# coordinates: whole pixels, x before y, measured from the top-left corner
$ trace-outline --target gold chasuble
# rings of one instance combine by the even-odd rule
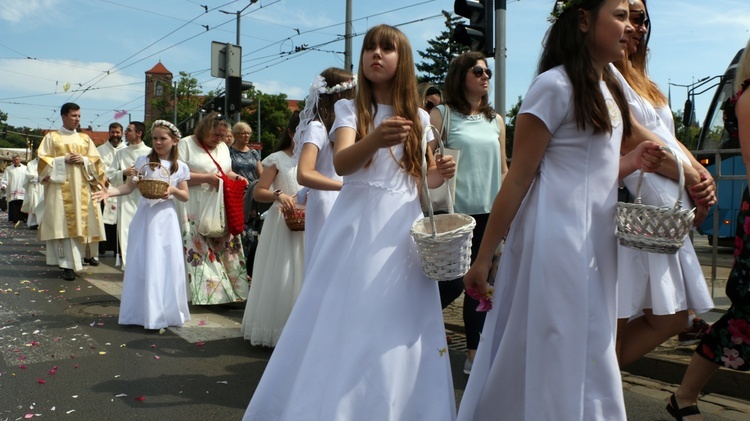
[[[46,207],[39,229],[39,239],[45,241],[69,238],[89,238],[93,241],[105,241],[100,206],[92,201],[91,195],[92,189],[98,189],[98,183],[106,180],[105,171],[95,144],[87,135],[64,129],[53,131],[45,136],[38,149],[39,167],[38,165],[39,178],[45,186],[44,200]],[[81,154],[84,159],[84,164],[69,164],[64,161],[67,153]]]

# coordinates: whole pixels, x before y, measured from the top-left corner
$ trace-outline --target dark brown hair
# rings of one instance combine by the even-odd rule
[[[326,94],[319,94],[318,102],[313,109],[313,115],[317,114],[320,118],[319,119],[326,129],[326,133],[330,131],[335,119],[334,104],[340,99],[351,99],[355,97],[356,91],[356,87],[336,93]],[[325,70],[320,74],[325,80],[328,88],[331,88],[341,83],[349,81],[353,79],[353,73],[339,68],[332,67]]]
[[[279,142],[274,151],[275,152],[282,151],[288,148],[292,145],[293,141],[293,137],[297,127],[300,121],[300,110],[295,110],[290,117],[286,128],[282,132],[280,137]]]
[[[599,12],[606,0],[582,0],[577,2],[577,6],[568,8],[560,15],[547,34],[538,67],[538,75],[557,66],[563,66],[572,86],[574,120],[579,130],[585,130],[588,126],[593,127],[593,133],[612,132],[612,125],[605,99],[599,87],[599,77],[593,65],[590,51],[586,42],[587,36],[594,36],[594,32],[583,33],[579,28],[579,10],[589,11],[594,26]],[[626,137],[631,134],[630,112],[621,86],[608,66],[604,66],[603,79],[612,95],[622,115],[623,133]]]
[[[472,106],[466,98],[465,93],[466,88],[465,85],[466,76],[470,69],[474,67],[479,61],[483,61],[487,66],[487,58],[480,52],[470,51],[462,54],[455,58],[451,61],[445,81],[445,90],[446,104],[457,111],[465,115],[470,115],[472,110]],[[489,120],[494,119],[496,114],[489,104],[489,97],[487,93],[481,99],[479,111]]]

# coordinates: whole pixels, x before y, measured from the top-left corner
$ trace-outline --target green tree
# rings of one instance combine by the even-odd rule
[[[206,97],[211,98],[215,95],[211,92],[206,96],[203,93],[197,79],[184,71],[180,71],[176,89],[177,91],[177,122],[186,122],[200,109]],[[162,119],[170,121],[174,120],[174,112],[175,106],[174,99],[175,89],[173,85],[165,86],[165,96],[152,100],[152,105],[157,112],[157,119]],[[187,131],[186,123],[178,128],[182,131]],[[144,122],[149,126],[153,122]]]
[[[451,37],[457,22],[462,20],[460,16],[455,16],[451,13],[443,10],[442,13],[445,18],[445,24],[446,28],[434,40],[428,40],[429,47],[424,51],[418,50],[418,54],[424,61],[415,64],[418,71],[424,73],[418,76],[418,82],[428,82],[442,88],[445,80],[451,60],[456,56],[468,50],[468,47],[453,41]]]
[[[520,95],[515,105],[508,110],[506,114],[506,150],[508,159],[512,158],[513,150],[515,127],[516,122],[518,115],[522,102],[522,98]]]
[[[255,141],[259,141],[263,146],[262,153],[264,157],[269,154],[274,150],[281,135],[286,128],[292,112],[289,108],[288,97],[284,94],[267,94],[257,91],[254,88],[248,91],[248,97],[253,98],[253,102],[249,107],[245,107],[241,113],[241,119],[249,124],[253,130]],[[258,127],[258,108],[260,104],[260,131]],[[260,139],[256,138],[260,132]]]
[[[683,124],[684,110],[679,110],[673,113],[675,126],[676,138],[684,144],[688,149],[693,150],[697,148],[698,135],[700,131],[700,127],[696,124],[687,127]]]

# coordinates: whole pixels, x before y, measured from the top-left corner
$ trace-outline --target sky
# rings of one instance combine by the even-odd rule
[[[225,80],[211,77],[211,42],[237,42],[237,11],[243,10],[240,21],[243,80],[252,81],[261,92],[272,94],[285,93],[289,99],[304,99],[314,76],[329,66],[344,66],[345,0],[260,0],[252,4],[245,0],[3,0],[0,10],[0,111],[7,113],[10,126],[44,129],[60,127],[59,107],[69,100],[82,106],[82,125],[106,131],[109,123],[143,119],[145,73],[160,61],[177,78],[182,71],[197,79],[204,93],[222,88]],[[750,36],[750,8],[747,0],[650,0],[649,13],[652,22],[650,76],[667,94],[671,83],[685,86],[705,77],[721,75],[737,51],[745,46]],[[372,26],[382,23],[398,26],[411,41],[416,63],[422,61],[418,55],[445,27],[441,10],[453,11],[453,0],[352,0],[353,40],[353,62],[356,69],[364,33]],[[506,19],[506,108],[510,108],[527,91],[535,72],[553,0],[508,0]],[[686,98],[686,87],[671,87],[672,110],[682,109]],[[696,98],[696,112],[701,122],[712,97],[713,90]]]

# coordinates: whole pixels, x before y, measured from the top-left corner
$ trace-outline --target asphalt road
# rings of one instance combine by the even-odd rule
[[[238,335],[244,307],[236,305],[191,308],[192,320],[182,328],[150,332],[139,327],[117,325],[121,274],[112,257],[103,258],[100,267],[85,269],[83,276],[72,283],[62,280],[58,269],[44,266],[44,244],[36,240],[36,233],[20,226],[17,230],[10,226],[3,212],[0,216],[0,404],[0,421],[27,419],[114,420],[236,420],[241,418],[271,354],[271,349],[251,346]],[[669,385],[645,386],[629,384],[625,391],[629,418],[635,420],[654,420],[669,419],[664,407]],[[467,377],[461,372],[464,356],[460,350],[450,349],[457,401],[461,397]],[[729,419],[709,415],[708,420]]]

